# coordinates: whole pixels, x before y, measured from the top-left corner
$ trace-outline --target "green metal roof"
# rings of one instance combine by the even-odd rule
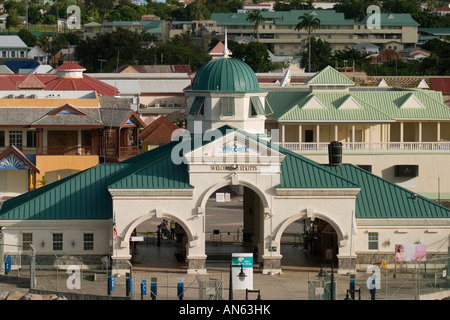
[[[356,218],[367,219],[409,219],[450,218],[450,210],[427,198],[417,195],[417,200],[413,200],[415,194],[411,191],[391,183],[352,164],[344,164],[337,166],[324,165],[323,167],[338,175],[343,177],[353,182],[361,187],[361,192],[357,195],[356,204]]]
[[[246,63],[239,59],[231,58],[219,58],[211,60],[202,66],[197,72],[192,84],[192,90],[222,91],[229,92],[254,92],[259,91],[259,84],[256,76],[253,70]]]
[[[411,14],[407,13],[380,13],[380,27],[387,26],[419,26],[419,23],[412,18]],[[360,23],[361,25],[365,25],[367,21],[367,19],[372,16],[366,16]],[[374,23],[377,21],[371,21]]]
[[[285,157],[281,165],[281,171],[280,184],[276,188],[299,188],[304,189],[308,188],[319,189],[342,188],[358,188],[360,187],[349,180],[338,175],[330,172],[317,163],[298,154],[287,150],[280,147],[280,152],[284,154]]]
[[[338,13],[334,10],[293,10],[289,11],[279,11],[273,12],[265,11],[261,11],[261,15],[265,18],[261,25],[289,25],[296,26],[300,21],[300,17],[304,15],[305,13],[312,14],[320,20],[322,25],[351,25],[355,22],[351,19],[345,19],[344,14],[342,13]],[[218,26],[254,26],[255,23],[247,20],[248,13],[212,13],[210,20],[216,21]]]
[[[328,85],[343,86],[341,85],[348,86],[354,86],[354,82],[332,67],[328,66],[321,71],[316,74],[304,82],[309,85]]]
[[[6,201],[0,210],[0,220],[31,220],[112,219],[112,199],[108,189],[154,189],[161,188],[168,189],[193,188],[189,183],[188,165],[175,165],[171,159],[171,153],[177,141],[168,144],[129,159],[118,164],[102,164]],[[276,188],[295,189],[331,189],[342,188],[361,189],[357,197],[356,210],[357,218],[375,219],[380,218],[450,218],[450,210],[443,207],[421,196],[416,201],[412,200],[412,192],[384,180],[352,165],[344,165],[337,166],[321,165],[298,154],[279,147],[278,151],[285,155],[281,168],[280,184]],[[234,129],[252,139],[258,140],[258,136]],[[228,133],[231,127],[225,126],[219,129],[223,134]],[[270,149],[272,144],[265,142]],[[203,140],[203,144],[212,143]]]
[[[4,202],[0,210],[0,220],[22,220],[26,219],[30,220],[91,219],[110,219],[112,216],[112,200],[106,186],[107,179],[124,168],[125,166],[121,164],[101,164],[58,181],[49,184],[11,199]]]
[[[306,81],[307,85],[326,85],[328,89],[319,90],[287,91],[282,89],[269,91],[266,100],[266,117],[280,121],[330,122],[343,121],[348,122],[377,121],[386,122],[398,120],[450,120],[450,109],[443,102],[443,97],[441,92],[430,90],[369,87],[351,87],[348,91],[334,90],[333,86],[344,85],[354,85],[352,81],[330,66],[324,69]],[[307,107],[313,102],[319,104],[322,108],[311,108]]]
[[[276,119],[279,121],[294,121],[317,122],[334,122],[338,121],[355,122],[370,122],[381,121],[385,122],[394,121],[392,117],[367,103],[356,96],[347,92],[342,92],[332,91],[330,92],[271,92],[267,95],[266,112],[268,118]],[[307,108],[307,104],[311,102],[313,98],[324,107],[320,109],[311,109]],[[345,106],[350,99],[353,99],[352,104],[361,106],[353,109],[346,109]],[[285,103],[290,102],[290,107]],[[271,115],[270,110],[275,111]],[[273,109],[269,110],[269,105]]]

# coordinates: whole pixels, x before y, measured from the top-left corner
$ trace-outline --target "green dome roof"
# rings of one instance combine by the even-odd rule
[[[193,81],[192,90],[224,91],[231,91],[244,92],[259,91],[259,85],[255,74],[251,68],[243,61],[235,58],[218,58],[210,61],[203,65],[197,72]]]

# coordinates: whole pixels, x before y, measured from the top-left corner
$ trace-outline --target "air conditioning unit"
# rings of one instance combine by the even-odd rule
[[[398,177],[417,177],[418,175],[418,165],[396,165],[395,168],[395,176]]]

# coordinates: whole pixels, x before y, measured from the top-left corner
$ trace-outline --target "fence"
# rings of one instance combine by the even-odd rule
[[[208,274],[187,274],[185,270],[171,271],[160,269],[139,270],[136,266],[130,267],[130,273],[119,276],[106,260],[84,260],[77,258],[58,257],[53,264],[36,264],[33,272],[29,265],[23,265],[10,271],[8,275],[0,278],[1,282],[7,282],[4,278],[31,279],[30,275],[34,273],[34,290],[57,292],[61,295],[88,295],[139,300],[228,300],[229,272],[226,267],[208,269]],[[264,275],[254,270],[254,289],[261,290],[262,299],[323,300],[343,300],[350,296],[357,300],[396,300],[439,299],[450,297],[449,256],[420,262],[391,266],[387,270],[375,265],[360,269],[354,275],[340,274],[328,267],[323,267],[321,273],[311,271],[307,272],[284,270],[281,275]],[[234,300],[242,300],[246,298],[244,292],[234,292]],[[371,285],[375,287],[375,292],[371,291]],[[354,289],[353,293],[348,291]]]

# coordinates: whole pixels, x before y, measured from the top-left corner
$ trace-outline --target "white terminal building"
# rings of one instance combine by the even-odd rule
[[[424,122],[414,129],[397,121],[387,110],[381,110],[368,100],[369,95],[379,94],[374,101],[391,99],[400,105],[399,112],[420,113],[424,107],[440,110],[442,104],[436,92],[417,90],[400,90],[394,93],[374,89],[372,93],[351,90],[352,82],[331,68],[327,68],[309,80],[304,89],[277,90],[262,90],[254,73],[248,65],[225,54],[222,58],[211,60],[199,69],[189,90],[184,91],[188,100],[186,131],[181,131],[173,142],[118,163],[99,165],[6,201],[0,210],[0,225],[3,235],[1,249],[17,261],[20,248],[26,249],[31,242],[35,248],[37,260],[54,259],[55,255],[80,256],[94,258],[109,255],[117,268],[126,271],[132,258],[130,240],[139,224],[153,218],[175,220],[182,230],[188,273],[207,273],[206,233],[207,201],[216,191],[228,186],[239,187],[243,190],[243,242],[252,248],[255,263],[261,264],[263,273],[281,273],[283,264],[280,242],[283,233],[294,221],[304,221],[316,249],[327,263],[334,263],[339,272],[345,273],[359,266],[384,262],[393,267],[395,246],[399,244],[425,246],[427,256],[440,257],[448,254],[448,239],[450,232],[450,210],[406,187],[408,183],[418,183],[412,167],[398,167],[404,185],[391,182],[352,163],[347,163],[346,149],[364,147],[378,141],[378,148],[385,148],[390,141],[378,140],[399,135],[401,145],[410,134],[418,133],[423,142],[430,123]],[[330,151],[316,161],[302,154],[313,148]],[[447,123],[441,123],[434,133],[447,138]],[[425,164],[419,168],[421,173],[428,170]],[[294,123],[300,119],[311,119],[305,123]],[[423,255],[411,259],[425,259]],[[335,123],[338,116],[343,122]],[[113,224],[118,232],[113,234]]]

